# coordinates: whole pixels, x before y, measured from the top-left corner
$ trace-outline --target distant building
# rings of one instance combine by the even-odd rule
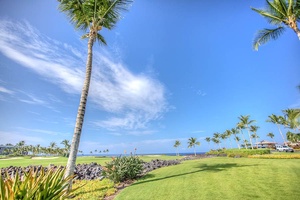
[[[8,146],[0,145],[0,155],[6,154],[5,150],[7,149],[11,149],[15,147],[13,146]]]

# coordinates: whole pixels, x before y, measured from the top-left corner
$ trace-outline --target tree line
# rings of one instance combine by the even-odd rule
[[[210,142],[214,143],[217,149],[226,148],[228,141],[230,148],[234,148],[233,147],[232,143],[235,142],[239,148],[253,149],[258,147],[258,139],[261,137],[256,133],[260,127],[253,124],[257,121],[250,119],[250,115],[242,115],[238,117],[239,121],[234,128],[228,129],[223,132],[224,133],[215,132],[212,137],[206,137],[205,140],[209,145],[209,149],[211,149]],[[282,139],[283,144],[288,144],[287,140],[293,143],[300,143],[300,109],[287,109],[282,111],[284,115],[279,115],[271,114],[266,121],[267,122],[272,123],[277,126],[279,135]],[[195,149],[195,145],[200,145],[196,138],[192,137],[188,139],[188,148],[194,147],[194,154],[196,155]],[[174,146],[177,152],[176,154],[179,155],[178,148],[181,144],[180,140],[176,140]],[[275,144],[276,143],[274,139],[275,135],[270,131],[266,136],[271,138]],[[281,127],[287,129],[285,137]]]

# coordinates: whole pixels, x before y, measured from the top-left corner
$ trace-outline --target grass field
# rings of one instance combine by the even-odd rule
[[[65,166],[67,163],[67,158],[63,157],[32,157],[34,158],[26,157],[13,157],[15,158],[4,159],[0,159],[0,168],[11,166],[19,166],[23,167],[31,165],[38,165],[49,166],[49,164],[53,164],[58,166],[60,165]],[[110,162],[112,160],[111,157],[99,157],[89,156],[86,156],[82,157],[78,157],[77,159],[77,163],[87,163],[95,162],[104,166],[106,162]],[[158,155],[147,155],[145,156],[141,156],[140,158],[147,162],[153,159],[158,159],[169,160],[181,158],[181,157],[172,156]]]
[[[114,200],[146,200],[148,199],[163,200],[167,199],[172,200],[181,199],[179,200],[223,199],[228,199],[232,200],[239,199],[279,199],[292,200],[299,199],[300,193],[299,187],[300,181],[300,159],[291,160],[287,159],[263,159],[233,158],[212,158],[205,159],[186,161],[182,164],[159,169],[150,173],[144,178],[138,181],[129,187],[124,189]]]

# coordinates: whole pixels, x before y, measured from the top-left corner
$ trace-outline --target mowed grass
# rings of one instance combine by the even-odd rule
[[[300,159],[259,159],[237,158],[218,158],[214,158],[186,161],[179,165],[163,168],[153,171],[129,187],[124,189],[114,200],[145,200],[149,199],[162,200],[179,200],[223,199],[228,199],[232,200],[239,199],[279,199],[292,200],[299,199],[300,193],[299,187],[300,181]]]
[[[67,163],[67,158],[65,157],[38,157],[34,158],[26,157],[17,157],[13,158],[5,159],[0,159],[0,168],[12,166],[18,166],[25,167],[31,165],[37,165],[48,166],[51,164],[53,164],[57,166],[65,166]],[[77,164],[81,164],[85,163],[88,164],[92,162],[95,162],[99,164],[104,166],[105,164],[106,163],[111,161],[113,159],[110,157],[103,157],[87,156],[83,156],[81,157],[77,157]],[[172,156],[160,155],[147,155],[145,156],[140,156],[140,158],[146,162],[148,162],[152,160],[152,159],[156,159],[169,160],[183,158],[181,157]]]

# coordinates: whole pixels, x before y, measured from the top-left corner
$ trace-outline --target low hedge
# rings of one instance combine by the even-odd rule
[[[220,150],[217,150],[208,152],[207,154],[210,155],[226,156],[229,157],[247,157],[251,155],[258,155],[271,154],[270,149],[224,149]]]
[[[284,154],[286,155],[282,154],[277,155],[275,154],[271,154],[267,155],[251,155],[247,157],[251,158],[266,159],[300,159],[300,154]]]

